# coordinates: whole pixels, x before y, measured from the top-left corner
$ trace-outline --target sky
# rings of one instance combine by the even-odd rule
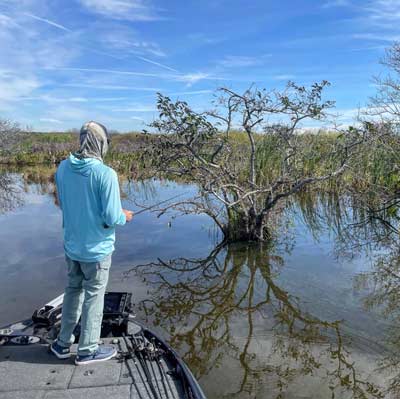
[[[380,62],[387,48],[400,38],[400,0],[184,0],[0,0],[0,118],[7,118],[39,131],[59,131],[80,127],[86,120],[97,120],[113,130],[126,131],[141,130],[156,117],[156,92],[188,102],[197,112],[209,109],[217,88],[224,86],[241,92],[253,84],[259,88],[282,89],[289,79],[304,86],[326,79],[332,83],[325,93],[326,99],[334,100],[341,123],[350,123],[359,108],[365,106],[376,90],[372,77],[386,72]]]

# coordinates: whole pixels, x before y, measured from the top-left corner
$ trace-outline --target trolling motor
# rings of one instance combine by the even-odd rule
[[[25,345],[39,342],[40,341],[48,342],[56,338],[61,327],[62,307],[64,295],[61,295],[44,305],[42,308],[35,310],[31,318],[5,327],[0,329],[0,345],[10,343],[20,345]],[[132,294],[127,292],[106,292],[104,300],[104,305],[103,318],[101,330],[101,337],[118,337],[128,333],[128,320],[133,317]],[[77,342],[80,336],[81,326],[79,322],[73,333]]]
[[[125,292],[105,292],[104,303],[102,330],[102,337],[108,336],[111,334],[114,336],[119,336],[123,333],[128,321],[128,317],[132,310],[132,294]],[[41,326],[54,327],[61,321],[62,311],[62,306],[64,295],[64,293],[33,313],[32,320],[36,325]],[[80,330],[80,321],[77,326]]]
[[[49,326],[47,327],[53,326],[61,320],[62,306],[64,294],[62,294],[39,309],[35,310],[32,316],[32,322],[38,325]]]

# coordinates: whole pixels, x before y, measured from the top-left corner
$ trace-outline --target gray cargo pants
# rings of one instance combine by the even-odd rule
[[[98,344],[100,337],[104,303],[104,296],[108,280],[111,263],[111,254],[100,261],[91,263],[75,261],[66,256],[66,260],[68,269],[68,284],[65,290],[62,312],[61,330],[57,340],[60,346],[69,347],[74,341],[73,331],[81,317],[81,331],[78,348],[78,354],[83,356],[90,354],[97,350]]]

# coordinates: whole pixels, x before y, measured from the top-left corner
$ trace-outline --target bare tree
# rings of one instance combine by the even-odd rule
[[[381,63],[388,68],[389,72],[386,76],[376,76],[374,80],[377,87],[377,93],[371,100],[371,107],[367,112],[368,115],[380,116],[380,119],[391,125],[391,127],[398,131],[400,120],[400,43],[398,42],[388,49],[387,49],[386,54]]]
[[[0,152],[7,153],[15,149],[17,145],[20,141],[24,133],[20,125],[19,124],[6,119],[0,119]]]
[[[400,202],[399,176],[400,164],[400,43],[396,43],[387,50],[382,64],[388,68],[388,73],[374,78],[377,89],[375,96],[371,98],[369,106],[361,117],[369,131],[369,141],[361,147],[356,160],[357,168],[353,168],[349,181],[353,182],[348,187],[350,194],[366,212],[364,223],[374,222],[378,221],[398,235],[399,228],[398,221],[394,221]]]
[[[175,178],[186,179],[197,184],[199,188],[199,194],[191,199],[172,204],[160,210],[160,215],[172,208],[185,213],[204,213],[211,217],[220,229],[227,241],[266,241],[272,236],[267,222],[271,215],[287,198],[311,185],[334,179],[344,172],[357,146],[365,137],[365,127],[351,129],[345,133],[332,135],[327,139],[325,151],[321,151],[317,134],[299,134],[299,128],[303,122],[313,120],[321,121],[327,119],[327,111],[335,104],[322,100],[322,92],[329,82],[323,81],[308,88],[289,82],[283,92],[260,90],[251,87],[241,95],[227,88],[220,88],[214,111],[199,113],[192,110],[186,102],[173,102],[167,97],[159,94],[158,105],[160,118],[151,125],[160,133],[149,154],[143,155],[148,159],[152,159],[155,169]]]

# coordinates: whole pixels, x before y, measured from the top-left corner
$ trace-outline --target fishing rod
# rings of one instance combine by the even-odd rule
[[[134,216],[138,215],[142,213],[157,207],[165,203],[182,196],[183,195],[187,193],[182,193],[180,194],[179,194],[167,199],[160,202],[152,205],[148,207],[144,208],[137,212],[134,212]]]
[[[142,213],[150,210],[159,206],[163,204],[179,197],[180,197],[187,193],[185,192],[184,192],[162,201],[145,208],[144,208],[137,212],[133,212],[134,216],[136,216]],[[104,223],[103,226],[103,227],[107,229],[110,227]]]

